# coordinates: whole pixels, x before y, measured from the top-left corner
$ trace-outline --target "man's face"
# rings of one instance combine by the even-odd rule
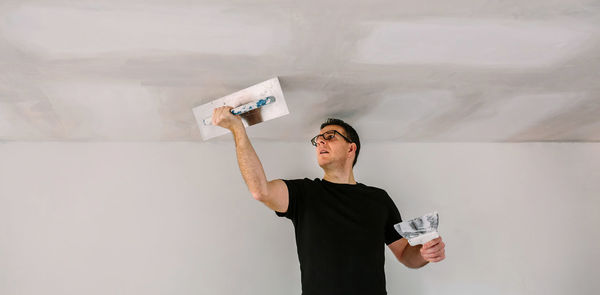
[[[337,133],[331,140],[325,140],[322,136],[317,139],[316,153],[319,165],[323,168],[332,164],[336,164],[343,165],[351,155],[349,153],[352,144],[347,141]],[[331,130],[335,130],[345,136],[348,137],[342,127],[335,125],[329,125],[320,130],[319,135]]]

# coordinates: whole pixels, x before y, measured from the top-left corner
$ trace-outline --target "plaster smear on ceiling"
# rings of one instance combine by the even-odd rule
[[[430,22],[422,21],[399,23],[367,24],[368,27],[374,27],[372,34],[358,47],[356,59],[358,62],[379,64],[402,63],[464,64],[480,66],[515,67],[548,66],[576,54],[597,31],[584,24],[545,22],[508,21],[503,19],[489,20],[435,19]]]
[[[23,49],[51,58],[70,58],[93,57],[99,54],[115,52],[168,51],[225,54],[240,54],[254,56],[264,54],[282,44],[287,44],[289,35],[285,27],[250,22],[246,19],[222,13],[222,7],[215,6],[193,7],[163,7],[154,10],[151,6],[143,10],[100,10],[59,7],[23,6],[12,11],[4,17],[3,34],[7,40]]]
[[[409,92],[399,95],[392,93],[383,94],[384,98],[376,106],[370,113],[357,120],[357,124],[362,132],[362,137],[367,140],[372,140],[377,134],[382,132],[387,135],[387,140],[401,139],[418,128],[419,122],[424,122],[429,120],[433,117],[439,116],[445,113],[449,109],[456,105],[456,99],[451,91],[440,90],[429,90],[431,91]]]
[[[36,108],[32,106],[32,102],[24,101],[26,102],[0,102],[0,142],[2,139],[15,138],[47,138],[53,136],[61,137],[64,134],[56,134],[51,130],[47,130],[43,128],[31,128],[31,124],[36,121],[39,121],[39,117],[29,111]],[[41,123],[47,126],[52,124]]]
[[[543,120],[561,113],[564,109],[569,109],[585,101],[586,97],[580,93],[555,93],[553,94],[546,94],[524,95],[500,100],[496,100],[492,103],[487,104],[469,117],[464,119],[472,124],[461,124],[450,130],[443,135],[443,138],[452,138],[456,137],[467,138],[473,134],[480,134],[484,141],[501,141],[507,138],[510,138],[522,130],[525,130]],[[547,140],[547,138],[540,138],[540,140]],[[474,138],[470,141],[480,140]]]
[[[442,141],[450,141],[454,138],[461,138],[465,141],[490,141],[495,142],[518,136],[519,132],[529,129],[545,119],[554,117],[566,110],[575,108],[588,100],[582,93],[560,93],[523,95],[501,99],[473,99],[468,96],[462,97],[456,97],[449,91],[430,91],[424,92],[407,93],[400,96],[393,94],[386,94],[386,99],[382,100],[372,112],[360,118],[358,125],[365,131],[364,137],[371,139],[378,130],[385,130],[389,140],[402,141],[426,141],[430,138],[435,138]],[[539,139],[546,141],[549,134],[545,134]],[[572,118],[565,118],[565,121],[572,121]],[[557,130],[558,126],[553,129]]]
[[[127,138],[133,134],[132,140],[142,140],[146,138],[159,138],[162,130],[161,122],[157,120],[158,100],[155,94],[148,89],[127,83],[119,83],[115,80],[104,83],[100,81],[89,82],[83,81],[70,81],[66,82],[54,82],[45,87],[46,92],[53,107],[53,111],[61,118],[64,131],[74,137],[86,139],[96,139]],[[94,99],[88,99],[92,92]]]
[[[43,141],[47,140],[84,141],[201,141],[191,108],[278,75],[291,114],[247,129],[253,139],[305,142],[317,132],[319,125],[326,117],[339,117],[353,124],[366,141],[600,141],[600,24],[600,6],[589,0],[481,2],[474,0],[420,2],[383,0],[365,1],[259,1],[248,3],[241,1],[115,1],[17,1],[0,1],[0,119],[0,141]],[[232,140],[229,135],[214,140]]]

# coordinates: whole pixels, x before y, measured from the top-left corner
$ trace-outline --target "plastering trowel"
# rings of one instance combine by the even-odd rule
[[[221,127],[212,125],[212,115],[214,109],[223,106],[230,106],[234,108],[231,111],[232,114],[240,116],[245,127],[250,126],[289,114],[289,112],[280,86],[279,79],[276,77],[260,83],[259,83],[239,91],[217,99],[205,104],[193,108],[193,112],[200,130],[201,138],[205,140],[229,133],[230,131]]]

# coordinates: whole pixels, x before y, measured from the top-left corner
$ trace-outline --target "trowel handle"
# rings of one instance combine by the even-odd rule
[[[232,109],[231,112],[234,115],[239,115],[250,111],[256,109],[260,108],[264,106],[272,103],[276,100],[274,96],[268,96],[268,97],[261,99],[257,101],[248,103],[237,107]],[[212,116],[203,120],[204,125],[212,125]]]

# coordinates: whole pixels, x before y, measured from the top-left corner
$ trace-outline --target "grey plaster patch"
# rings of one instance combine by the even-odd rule
[[[561,112],[544,119],[529,127],[507,138],[507,141],[530,141],[533,134],[539,141],[600,141],[600,130],[596,129],[588,130],[589,134],[583,134],[579,133],[577,137],[570,134],[577,134],[576,130],[590,126],[596,126],[597,129],[600,121],[600,92],[587,94],[587,99],[566,108]]]

